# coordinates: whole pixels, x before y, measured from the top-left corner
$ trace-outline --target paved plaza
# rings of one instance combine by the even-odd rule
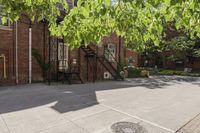
[[[199,125],[194,123],[200,123],[200,119],[199,115],[200,111],[200,78],[155,76],[148,79],[128,79],[124,81],[109,81],[83,84],[69,85],[55,83],[50,86],[43,84],[22,85],[6,87],[0,87],[0,133],[112,133],[111,126],[118,122],[131,122],[139,125],[145,129],[149,133],[174,133],[177,131],[180,133],[199,133],[200,129]]]

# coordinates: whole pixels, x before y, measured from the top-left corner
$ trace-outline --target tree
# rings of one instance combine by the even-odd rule
[[[169,60],[174,61],[180,60],[183,61],[184,65],[184,67],[189,67],[186,65],[192,64],[195,57],[200,57],[198,53],[200,52],[200,49],[197,47],[198,45],[196,40],[192,40],[192,39],[186,36],[181,35],[181,36],[176,37],[169,41],[164,41],[160,47],[162,47],[162,51],[170,51],[170,54],[168,58]]]
[[[83,41],[86,45],[92,42],[97,43],[104,37],[112,33],[116,33],[119,36],[123,37],[128,48],[135,49],[141,51],[145,49],[147,42],[152,41],[154,45],[159,46],[162,40],[164,28],[164,24],[170,22],[175,22],[177,30],[183,31],[187,34],[192,38],[200,37],[200,4],[199,0],[129,0],[118,0],[111,3],[111,0],[78,0],[77,6],[71,10],[68,9],[67,3],[63,0],[0,0],[0,4],[4,6],[1,10],[3,16],[9,18],[13,22],[18,20],[21,13],[25,13],[30,17],[32,21],[39,21],[44,18],[49,22],[49,29],[52,35],[59,36],[64,36],[68,44],[73,47],[79,47]],[[61,15],[58,5],[63,5],[63,8],[66,12],[64,19],[62,23],[57,23],[57,16]]]
[[[60,4],[64,5],[63,6],[63,9],[64,7],[67,11],[67,2],[65,2],[62,0],[0,0],[0,5],[2,5],[0,9],[1,15],[1,17],[2,15],[4,20],[7,18],[12,22],[19,20],[21,14],[23,13],[27,15],[33,21],[39,21],[43,19],[43,18],[47,19],[50,23],[51,24],[56,22],[57,16],[61,15],[60,14],[59,8],[56,7]]]

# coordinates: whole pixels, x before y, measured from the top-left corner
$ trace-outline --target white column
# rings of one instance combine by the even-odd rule
[[[29,82],[31,85],[32,81],[32,28],[29,28]]]
[[[18,84],[19,83],[18,78],[18,22],[16,22],[16,28],[15,33],[16,31],[15,40],[15,44],[16,42],[15,47],[15,56],[16,54],[15,58],[16,62],[15,69],[16,67],[15,73],[16,71],[15,77],[16,75],[15,79],[16,77],[16,84]]]

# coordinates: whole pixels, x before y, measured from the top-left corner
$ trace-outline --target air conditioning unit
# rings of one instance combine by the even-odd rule
[[[112,75],[108,72],[104,72],[104,79],[112,79]]]

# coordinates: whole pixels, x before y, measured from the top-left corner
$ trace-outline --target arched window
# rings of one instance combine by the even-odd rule
[[[108,43],[105,47],[104,54],[107,59],[112,62],[113,61],[115,60],[116,56],[116,45],[112,43]]]

